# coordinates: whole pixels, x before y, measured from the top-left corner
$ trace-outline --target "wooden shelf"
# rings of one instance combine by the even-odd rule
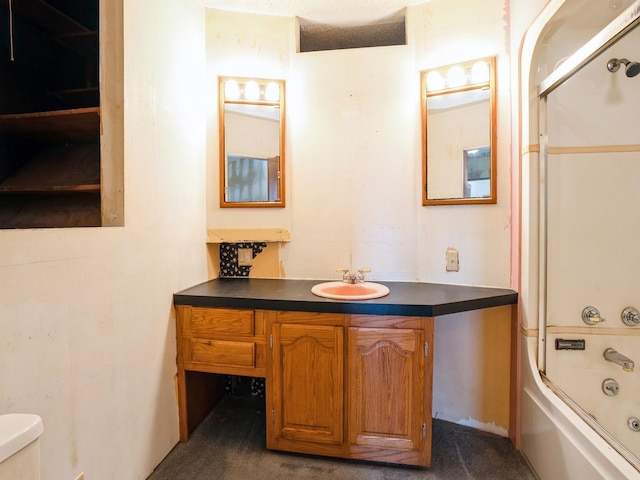
[[[98,87],[89,87],[87,88],[83,88],[69,89],[50,92],[50,95],[61,99],[74,108],[88,108],[100,104],[100,97],[99,99],[100,92]]]
[[[73,227],[99,227],[101,223],[100,195],[91,194],[73,193],[74,194],[44,195],[16,195],[12,196],[0,195],[0,229],[33,228]]]
[[[89,193],[100,193],[100,184],[88,184],[86,185],[67,185],[45,186],[33,186],[29,187],[11,186],[4,186],[0,185],[0,194],[43,194],[66,193],[80,192]]]
[[[75,109],[18,114],[0,115],[0,134],[5,134],[58,143],[73,142],[91,142],[99,140],[100,128],[100,107],[89,107]]]
[[[75,33],[83,33],[90,32],[90,29],[75,20],[62,12],[44,0],[21,0],[12,2],[12,7],[14,14],[27,20],[31,23],[40,27],[56,35]],[[8,0],[0,0],[0,7],[4,9],[8,8]]]
[[[97,58],[99,54],[99,47],[98,32],[94,31],[87,31],[85,32],[81,32],[58,35],[56,38],[75,51],[84,55]]]
[[[71,193],[100,193],[100,152],[98,143],[88,143],[86,144],[56,145],[42,150],[0,185],[0,194],[48,194]]]
[[[207,229],[207,244],[231,243],[272,242],[289,242],[291,238],[290,231],[280,228],[257,228],[251,229],[248,228],[244,229]]]

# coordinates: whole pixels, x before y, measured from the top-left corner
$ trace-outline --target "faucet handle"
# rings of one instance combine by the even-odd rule
[[[594,325],[601,322],[607,321],[601,317],[600,313],[597,308],[590,306],[584,308],[582,312],[582,320],[588,325]]]
[[[336,272],[341,273],[343,281],[347,281],[349,276],[349,269],[341,268],[337,269],[336,268]]]
[[[640,322],[640,312],[636,309],[632,307],[628,307],[623,310],[621,315],[622,321],[625,325],[630,326],[637,326]]]
[[[357,269],[358,274],[357,277],[360,282],[364,283],[365,281],[365,274],[371,272],[371,269],[367,268]]]

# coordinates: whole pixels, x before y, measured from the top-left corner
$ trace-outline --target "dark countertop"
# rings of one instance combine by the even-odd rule
[[[417,316],[437,316],[492,307],[517,304],[518,293],[509,289],[414,282],[395,282],[373,281],[387,286],[390,290],[389,295],[377,299],[353,301],[332,300],[319,297],[311,293],[311,288],[324,280],[270,279],[241,278],[218,278],[195,286],[174,294],[174,304],[204,307],[216,307],[300,311],[327,313],[362,314]]]

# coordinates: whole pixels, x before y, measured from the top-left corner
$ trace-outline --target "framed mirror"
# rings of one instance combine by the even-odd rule
[[[284,120],[285,116],[284,99],[284,81],[233,77],[219,77],[220,173],[220,207],[285,207],[284,174]]]
[[[495,83],[495,56],[453,65],[449,65],[421,72],[421,96],[423,139],[422,165],[423,187],[422,205],[489,204],[497,202],[497,177]]]

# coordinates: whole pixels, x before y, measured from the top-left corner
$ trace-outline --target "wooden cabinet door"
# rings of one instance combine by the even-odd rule
[[[421,450],[425,442],[422,437],[426,435],[427,421],[424,417],[425,387],[425,337],[424,330],[371,328],[350,328],[348,333],[349,381],[349,441],[351,445],[397,450]]]
[[[342,326],[310,325],[291,323],[274,323],[272,330],[273,338],[272,399],[271,406],[272,410],[273,436],[277,439],[339,445],[343,443],[343,371],[343,344],[344,330]]]

